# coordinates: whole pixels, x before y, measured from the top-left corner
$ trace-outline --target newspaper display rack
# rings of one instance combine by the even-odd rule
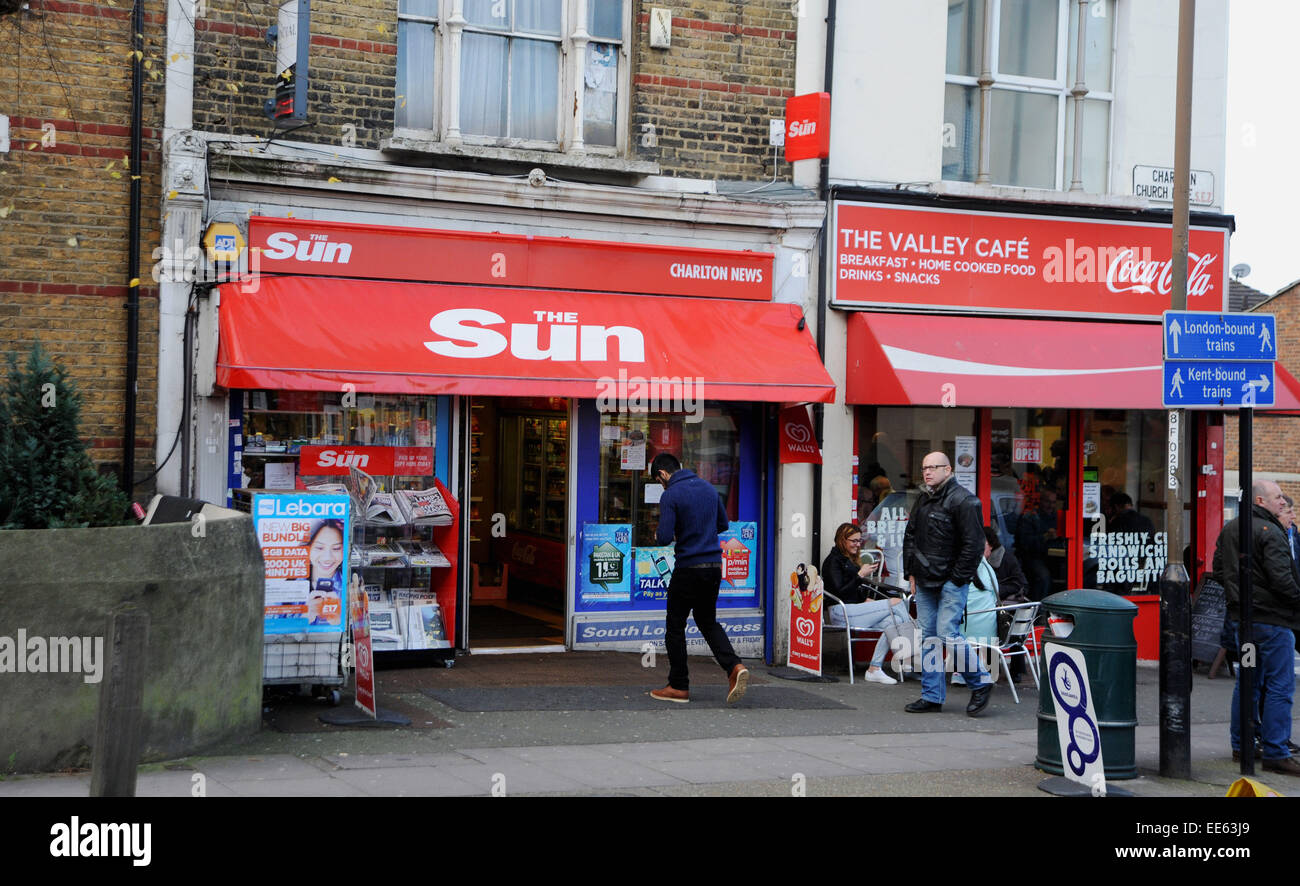
[[[394,656],[421,663],[438,658],[447,668],[454,665],[456,599],[458,503],[443,484],[435,478],[429,488],[383,491],[384,482],[351,467],[347,484],[355,502],[350,563],[357,592],[367,594],[369,633],[374,654],[390,659]]]

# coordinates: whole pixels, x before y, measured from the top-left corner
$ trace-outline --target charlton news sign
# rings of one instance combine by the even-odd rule
[[[1170,306],[1173,271],[1169,226],[1146,223],[934,209],[839,201],[834,208],[835,252],[833,304],[843,307],[879,307],[1076,317],[1157,320]],[[1187,272],[1188,310],[1221,312],[1227,308],[1227,230],[1194,226],[1191,230]]]

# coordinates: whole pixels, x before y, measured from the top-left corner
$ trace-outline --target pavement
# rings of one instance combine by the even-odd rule
[[[137,796],[519,796],[1050,796],[1037,787],[1049,776],[1036,768],[1038,695],[1031,681],[1020,688],[1019,705],[1002,682],[982,717],[965,716],[969,690],[952,686],[943,713],[916,715],[902,709],[920,694],[917,678],[892,686],[848,681],[842,662],[828,666],[833,683],[750,661],[751,689],[739,704],[726,706],[726,677],[710,659],[692,658],[691,703],[682,705],[652,701],[645,693],[666,683],[667,661],[627,653],[573,652],[558,654],[461,656],[455,666],[379,671],[377,695],[381,711],[407,718],[410,725],[329,725],[320,716],[346,712],[322,700],[286,693],[267,694],[262,731],[246,740],[213,747],[200,756],[141,766]],[[1159,777],[1158,668],[1140,663],[1137,671],[1138,721],[1135,739],[1139,778],[1111,782],[1138,796],[1221,797],[1240,773],[1229,754],[1226,725],[1234,681],[1195,673],[1191,709],[1191,779]],[[0,798],[30,796],[80,797],[89,795],[89,771],[6,777],[0,783]],[[1285,794],[1300,793],[1300,778],[1260,772],[1259,780]]]

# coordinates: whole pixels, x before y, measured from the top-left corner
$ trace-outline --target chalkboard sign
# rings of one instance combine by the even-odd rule
[[[1214,660],[1220,647],[1220,639],[1226,615],[1226,600],[1224,587],[1212,578],[1206,577],[1194,603],[1191,616],[1191,659],[1208,663]]]

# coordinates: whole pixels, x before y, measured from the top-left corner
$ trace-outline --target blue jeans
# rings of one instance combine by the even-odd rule
[[[843,609],[838,605],[830,605],[827,610],[827,623],[833,626],[843,627],[842,611],[847,611],[849,623],[854,629],[871,630],[882,630],[893,621],[891,614],[892,607],[889,600],[874,600],[855,604],[844,604]],[[883,634],[876,644],[869,667],[880,667],[889,651],[889,646]],[[901,617],[906,615],[906,608],[897,609]]]
[[[1259,731],[1263,758],[1275,760],[1291,756],[1286,744],[1291,739],[1292,721],[1292,705],[1295,686],[1294,665],[1295,634],[1288,628],[1267,624],[1256,623],[1253,628],[1256,651],[1256,671],[1253,689],[1254,703],[1252,710],[1259,711],[1260,725]],[[1240,666],[1233,693],[1230,728],[1230,741],[1233,750],[1240,750]],[[1240,649],[1236,624],[1231,624],[1235,644]],[[1260,709],[1261,691],[1263,695],[1263,705]]]
[[[922,700],[942,704],[946,697],[946,684],[944,664],[944,649],[951,651],[955,668],[964,678],[968,687],[976,689],[992,682],[987,670],[960,633],[959,626],[965,611],[969,585],[958,586],[947,581],[940,590],[917,588],[916,598],[918,622],[923,639],[922,660]]]

